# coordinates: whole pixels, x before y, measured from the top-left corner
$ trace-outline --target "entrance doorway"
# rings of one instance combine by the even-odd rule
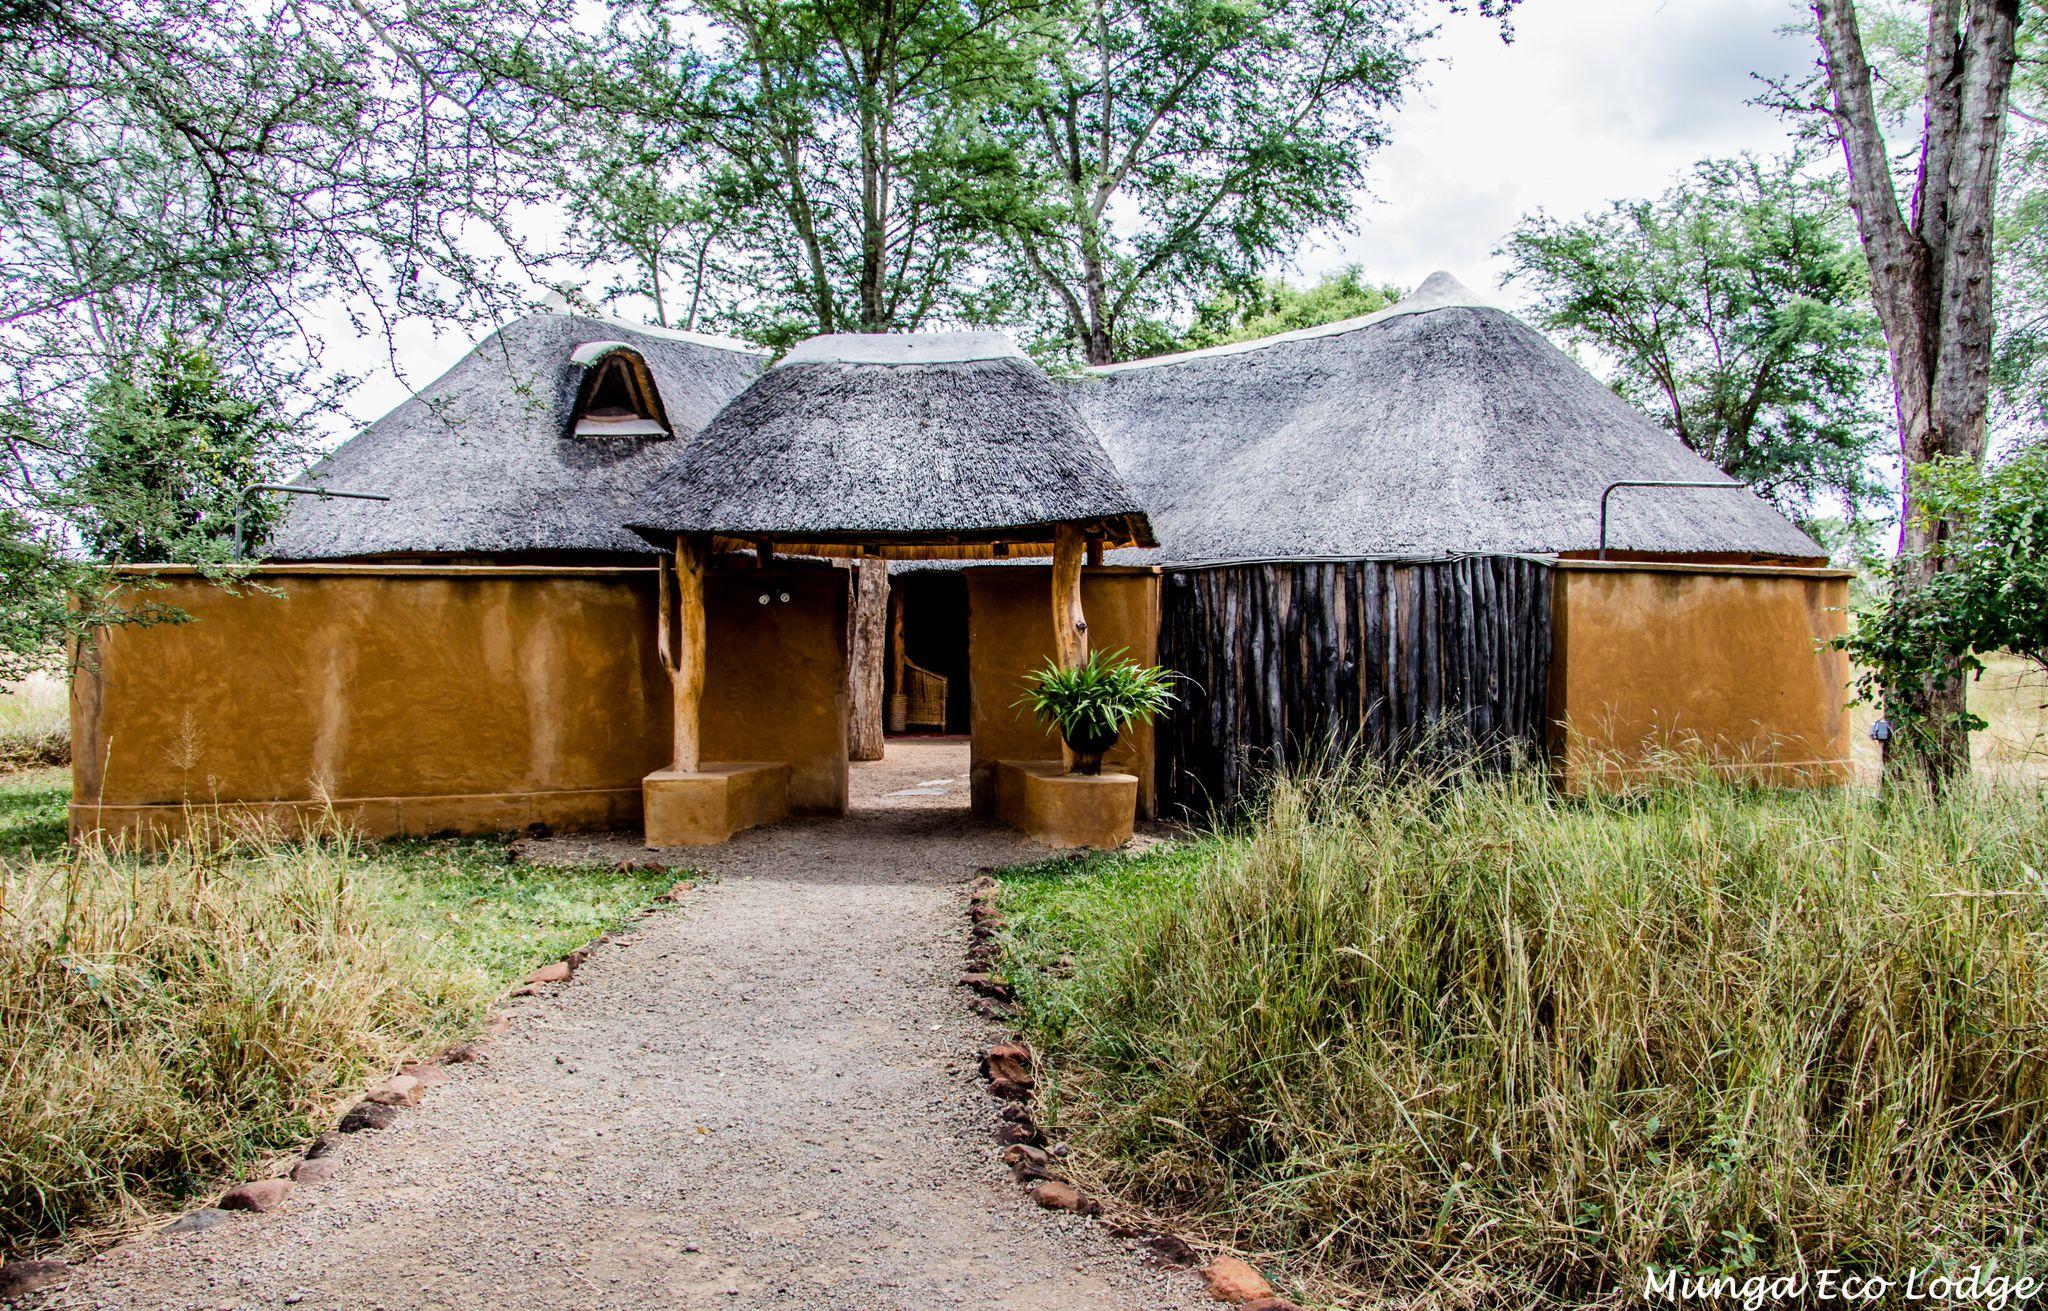
[[[890,579],[890,618],[885,668],[885,730],[887,737],[962,736],[971,732],[972,695],[969,679],[968,605],[966,579],[957,569],[926,569],[893,574]]]

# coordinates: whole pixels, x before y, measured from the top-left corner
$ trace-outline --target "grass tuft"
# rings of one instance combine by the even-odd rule
[[[1148,854],[1026,867],[1003,875],[1010,971],[1049,1079],[1048,1098],[1094,1182],[1248,1250],[1276,1254],[1304,1287],[1396,1305],[1606,1305],[1640,1296],[1649,1266],[1739,1274],[1836,1267],[1892,1274],[1998,1258],[2042,1272],[2048,1205],[2048,881],[2048,802],[2036,791],[1961,788],[1944,800],[1850,790],[1789,795],[1690,780],[1623,798],[1565,799],[1532,775],[1395,778],[1349,768],[1278,784],[1256,817],[1234,830]]]
[[[0,1205],[0,1247],[20,1251],[127,1226],[239,1177],[253,1163],[325,1128],[338,1105],[406,1057],[425,1057],[472,1030],[493,998],[526,971],[616,925],[675,881],[671,871],[512,865],[504,840],[390,843],[371,849],[344,838],[302,843],[255,833],[215,849],[180,846],[154,859],[61,848],[63,790],[20,788],[0,798],[0,824],[11,848],[41,849],[0,863]],[[39,826],[58,824],[54,850]]]

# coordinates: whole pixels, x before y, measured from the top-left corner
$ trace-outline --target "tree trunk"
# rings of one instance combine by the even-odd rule
[[[1083,258],[1084,296],[1086,308],[1086,333],[1082,343],[1085,360],[1091,365],[1103,365],[1115,362],[1111,326],[1107,321],[1107,297],[1106,278],[1099,243],[1091,237],[1084,244]]]
[[[864,557],[850,570],[851,602],[849,629],[848,750],[851,761],[882,760],[884,753],[884,663],[887,651],[887,621],[889,606],[889,586],[886,560]]]
[[[1938,457],[1958,457],[1981,464],[1985,445],[1991,359],[1992,271],[1991,229],[1996,177],[2018,27],[2018,0],[1930,0],[1924,121],[1910,216],[1901,210],[1853,0],[1812,0],[1836,126],[1844,148],[1851,201],[1870,271],[1873,299],[1888,345],[1904,469],[1899,586],[1909,591],[1925,585],[1944,565],[1939,551],[1953,525],[1915,517],[1912,469]],[[1884,692],[1886,714],[1894,720],[1895,735],[1885,752],[1886,772],[1917,771],[1938,787],[1969,770],[1965,679],[1958,664]]]

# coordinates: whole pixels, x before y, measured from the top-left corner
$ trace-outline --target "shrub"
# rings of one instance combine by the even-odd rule
[[[2040,966],[2048,935],[2048,804],[2036,793],[1957,790],[1945,798],[1744,791],[1700,779],[1628,798],[1567,800],[1530,775],[1395,780],[1354,769],[1280,783],[1249,825],[1160,855],[1038,867],[1007,877],[1014,975],[1050,1081],[1049,1098],[1096,1182],[1251,1249],[1284,1253],[1307,1282],[1451,1304],[1605,1303],[1640,1293],[1650,1265],[1735,1273],[1842,1267],[1890,1272],[2028,1253],[2048,1215],[2048,973]]]

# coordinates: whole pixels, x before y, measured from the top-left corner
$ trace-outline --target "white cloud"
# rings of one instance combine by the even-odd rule
[[[1800,20],[1806,11],[1781,0],[1527,0],[1516,13],[1516,40],[1504,46],[1491,22],[1472,15],[1449,18],[1430,44],[1430,83],[1396,115],[1390,146],[1375,163],[1372,190],[1353,231],[1325,238],[1299,262],[1311,272],[1359,262],[1374,276],[1411,286],[1441,267],[1480,289],[1497,288],[1503,269],[1490,253],[1518,216],[1538,207],[1569,216],[1624,197],[1655,195],[1695,160],[1747,150],[1773,154],[1789,146],[1787,124],[1772,112],[1745,103],[1762,89],[1752,76],[1792,74],[1811,61],[1811,38],[1779,30]]]

